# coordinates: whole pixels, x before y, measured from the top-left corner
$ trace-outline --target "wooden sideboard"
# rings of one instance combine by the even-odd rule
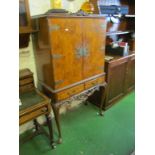
[[[105,66],[106,68],[107,77],[106,80],[108,84],[108,87],[106,100],[106,104],[105,106],[106,108],[112,105],[112,103],[121,97],[134,88],[135,80],[135,54],[124,57],[118,58],[117,58],[111,61],[107,61]]]
[[[115,57],[113,60],[107,61],[105,63],[106,79],[106,81],[108,85],[107,87],[106,98],[104,105],[104,109],[107,109],[113,105],[119,99],[125,95],[129,92],[134,89],[135,81],[135,54],[132,54],[127,56],[121,57]],[[95,92],[92,96],[89,97],[88,101],[89,101],[97,105],[101,104],[100,103],[101,97],[105,90],[102,87],[100,90]]]

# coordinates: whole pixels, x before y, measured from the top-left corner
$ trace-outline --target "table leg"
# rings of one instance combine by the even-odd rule
[[[52,122],[51,117],[47,114],[46,113],[47,126],[48,124],[49,131],[50,141],[53,149],[54,148],[56,147],[54,143],[53,130]]]
[[[61,133],[60,120],[59,107],[57,107],[53,104],[52,103],[52,107],[55,117],[55,119],[58,131],[59,137],[58,142],[59,144],[62,143],[62,137]]]
[[[104,89],[103,93],[104,93],[102,96],[101,101],[100,108],[99,111],[100,109],[99,113],[102,117],[104,114],[103,110],[104,108],[105,103],[106,105],[106,101],[107,87],[107,83],[105,83],[104,87],[103,85]]]

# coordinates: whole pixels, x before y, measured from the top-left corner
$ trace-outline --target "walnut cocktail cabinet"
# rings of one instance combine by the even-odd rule
[[[37,65],[38,78],[41,83],[52,92],[52,96],[56,103],[57,102],[63,100],[73,95],[81,92],[105,81],[104,64],[105,42],[106,23],[103,17],[91,17],[59,16],[54,16],[50,16],[42,17],[35,19],[36,26],[38,27],[39,31],[34,37],[36,45],[35,48],[36,61]]]
[[[104,17],[98,16],[82,16],[62,15],[58,15],[54,15],[35,17],[33,21],[35,28],[39,29],[39,32],[32,37],[35,43],[35,53],[37,70],[39,83],[41,83],[45,90],[46,94],[50,95],[54,103],[59,104],[60,102],[97,86],[105,84],[104,59],[105,49],[106,21],[105,21]]]

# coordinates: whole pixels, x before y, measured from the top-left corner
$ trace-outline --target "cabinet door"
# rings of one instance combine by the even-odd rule
[[[83,19],[82,23],[83,27],[83,53],[84,63],[83,74],[85,79],[95,75],[100,74],[104,72],[104,64],[105,46],[105,38],[106,28],[106,24],[104,19],[96,18],[85,18],[87,19]]]
[[[127,69],[126,84],[126,90],[127,92],[134,88],[135,82],[135,56],[131,56],[129,59]]]
[[[48,22],[49,26],[50,35],[51,51],[51,59],[53,67],[53,72],[55,89],[61,88],[80,81],[81,79],[82,81],[82,57],[80,56],[80,52],[82,45],[82,37],[81,19],[79,18],[50,18]]]
[[[107,72],[108,78],[108,89],[107,102],[107,106],[111,104],[111,102],[112,102],[117,99],[123,95],[124,95],[125,91],[126,74],[127,65],[128,61],[128,59],[121,59],[123,60],[118,60],[115,62],[109,63],[108,66],[108,74]]]

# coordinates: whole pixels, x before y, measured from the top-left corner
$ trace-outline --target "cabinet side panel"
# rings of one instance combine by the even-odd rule
[[[127,92],[133,89],[135,84],[135,56],[131,56],[129,59],[127,69],[127,75],[126,79],[127,77],[126,84],[126,88],[127,86],[126,90]]]
[[[42,82],[43,82],[49,86],[53,88],[53,83],[52,68],[50,56],[50,49],[49,38],[48,27],[48,23],[46,18],[40,18],[36,21],[38,29],[39,27],[39,32],[35,34],[34,34],[33,38],[35,51],[36,67],[37,68],[38,80]]]

